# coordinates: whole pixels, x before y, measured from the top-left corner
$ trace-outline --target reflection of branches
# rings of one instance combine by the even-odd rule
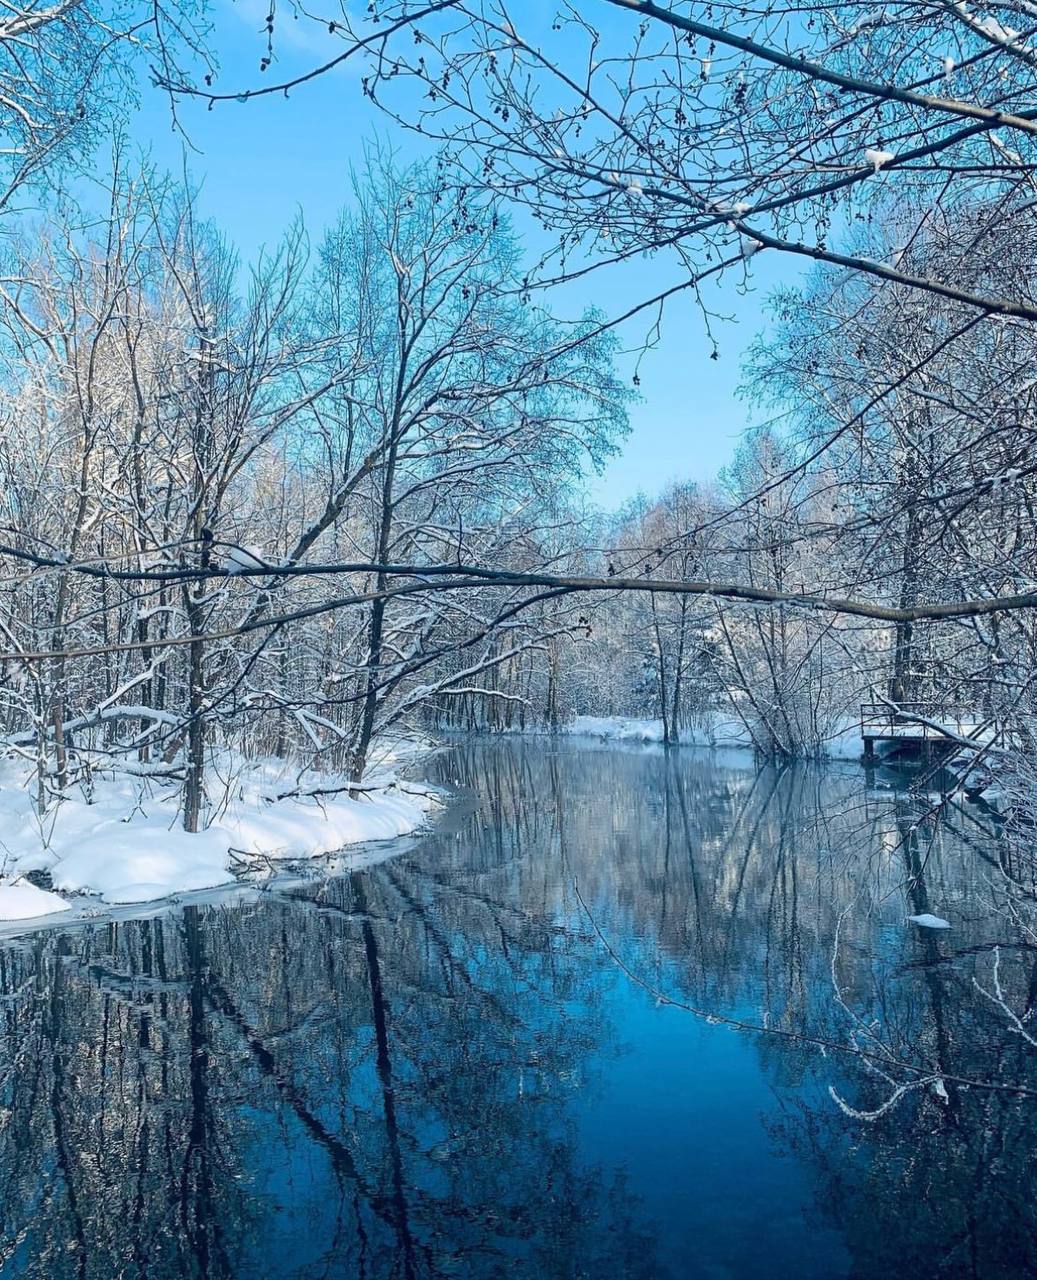
[[[872,1064],[882,1064],[920,1076],[910,1087],[934,1083],[939,1080],[974,1089],[980,1089],[1037,1099],[1037,1089],[1020,1084],[1007,1084],[951,1074],[898,1058],[891,1050],[869,1050],[859,1046],[734,1017],[703,1009],[664,992],[633,971],[616,951],[604,933],[579,890],[578,882],[574,878],[573,887],[576,897],[607,954],[630,981],[654,998],[657,1004],[678,1008],[712,1025],[723,1025],[735,1030],[774,1037],[784,1041],[818,1049],[821,1053],[833,1052],[854,1057]]]
[[[1034,1009],[1029,1010],[1021,1019],[1007,1002],[1000,980],[1000,947],[995,947],[992,973],[993,993],[985,987],[973,976],[972,980],[973,985],[981,994],[1001,1011],[1008,1021],[1008,1029],[1021,1037],[1032,1047],[1037,1049],[1037,1038],[1028,1031],[1024,1023],[1029,1021]]]
[[[469,992],[484,999],[493,1013],[503,1024],[517,1027],[521,1025],[517,1016],[507,1009],[502,1000],[492,990],[482,991],[477,988],[466,966],[457,961],[447,939],[429,917],[422,904],[407,890],[400,877],[396,876],[390,868],[386,874],[400,898],[415,915],[439,958],[443,973],[450,980],[458,979]],[[505,936],[503,926],[497,921],[503,942]]]
[[[365,958],[368,972],[376,1050],[376,1067],[380,1088],[384,1121],[389,1146],[393,1189],[392,1200],[393,1218],[401,1249],[405,1280],[413,1280],[415,1273],[415,1245],[411,1226],[406,1190],[389,1035],[388,1004],[385,996],[377,940],[370,919],[364,918],[362,925]],[[361,880],[357,882],[355,892],[361,911],[366,911],[366,894]]]
[[[311,1138],[325,1150],[333,1171],[343,1188],[347,1181],[359,1189],[372,1209],[390,1225],[394,1222],[391,1209],[382,1196],[366,1184],[348,1147],[329,1131],[309,1107],[299,1092],[278,1065],[275,1057],[261,1036],[248,1022],[211,970],[205,980],[206,994],[212,1006],[236,1028],[245,1041],[262,1074],[273,1082],[279,1094],[287,1103]]]
[[[63,967],[59,952],[59,961],[53,966],[52,987],[49,1007],[48,1031],[51,1044],[51,1086],[50,1109],[54,1133],[56,1160],[64,1185],[73,1227],[80,1276],[85,1277],[87,1260],[86,1233],[73,1171],[74,1165],[72,1145],[67,1135],[65,1121],[66,1062],[63,1046],[63,1012],[65,1001],[63,986]]]
[[[836,1003],[853,1025],[852,1036],[860,1035],[880,1047],[878,1057],[887,1049],[875,1033],[848,1004],[844,996],[837,970],[842,926],[855,902],[851,900],[838,915],[836,922],[829,959],[831,985]],[[867,1058],[868,1053],[862,1053],[862,1057]],[[859,888],[858,897],[863,890]]]
[[[872,1110],[860,1110],[847,1103],[832,1085],[829,1086],[829,1094],[846,1116],[859,1120],[874,1121],[889,1111],[908,1093],[930,1085],[942,1089],[942,1077],[938,1075],[928,1075],[912,1081],[898,1084],[890,1077],[882,1073],[892,1087],[892,1091],[882,1104]]]
[[[745,854],[739,867],[734,898],[731,907],[731,921],[732,927],[737,919],[746,873],[754,851],[758,834],[763,825],[778,789],[782,776],[782,769],[775,772],[771,786],[764,799],[756,819],[745,843]],[[791,790],[786,796],[782,816],[785,820],[781,822],[782,841],[788,825],[788,813],[792,798]],[[733,941],[733,928],[728,935],[728,946],[724,950],[723,963],[726,968],[729,958],[730,945]],[[746,798],[746,808],[752,797],[752,791]]]

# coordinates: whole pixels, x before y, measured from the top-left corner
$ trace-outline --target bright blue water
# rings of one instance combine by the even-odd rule
[[[1026,918],[1028,895],[993,826],[974,809],[952,806],[937,827],[910,795],[870,790],[858,769],[761,771],[701,754],[540,742],[462,742],[427,766],[461,798],[433,833],[367,871],[276,886],[234,902],[196,904],[148,917],[52,930],[0,946],[0,1264],[4,1277],[594,1277],[1016,1277],[1037,1274],[1036,1103],[1035,1052],[975,982],[990,990],[995,955],[1006,1004],[1023,1017],[1037,994],[1037,949],[1008,906]],[[900,1082],[927,1081],[874,1121],[845,1115],[829,1090],[859,1109],[877,1109]],[[921,909],[948,916],[952,930],[926,934],[904,920]]]

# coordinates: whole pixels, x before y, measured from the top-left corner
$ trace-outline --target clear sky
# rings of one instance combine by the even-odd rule
[[[418,155],[418,139],[395,126],[362,95],[359,70],[348,64],[291,93],[223,104],[209,112],[203,102],[182,101],[178,115],[191,147],[186,149],[188,171],[201,188],[201,205],[246,257],[276,240],[300,210],[312,240],[316,242],[350,196],[350,167],[362,164],[365,144],[378,138],[396,148],[404,160]],[[714,362],[701,315],[687,302],[667,312],[661,341],[640,363],[642,401],[631,408],[632,431],[623,452],[590,487],[594,499],[612,508],[641,491],[651,494],[675,479],[710,480],[729,458],[749,420],[749,407],[736,397],[742,356],[753,337],[765,326],[765,296],[778,282],[796,279],[797,266],[765,252],[752,259],[751,289],[743,292],[731,277],[708,297],[713,311],[731,318],[714,326],[720,358]],[[268,0],[215,0],[215,21],[221,70],[217,87],[227,92],[264,83],[257,65],[266,48],[261,34]],[[675,281],[670,264],[643,261],[626,277],[595,273],[580,290],[544,300],[561,314],[576,314],[590,301],[612,315]],[[127,126],[161,168],[181,169],[185,152],[185,137],[172,129],[168,100],[159,91],[143,86],[140,109]],[[278,11],[277,60],[267,75],[281,79],[322,62],[341,49],[322,29]],[[638,344],[646,325],[640,321],[621,335],[625,343]],[[625,39],[626,14],[609,19]],[[544,0],[530,0],[531,10],[544,8]],[[633,363],[627,360],[622,372],[633,375]]]

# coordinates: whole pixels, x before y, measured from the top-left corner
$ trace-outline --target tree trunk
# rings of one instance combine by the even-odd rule
[[[199,830],[203,805],[207,727],[204,714],[205,611],[202,602],[205,590],[205,580],[201,579],[195,584],[188,582],[184,584],[184,604],[191,636],[188,660],[188,714],[183,826],[185,831],[194,833]],[[208,526],[205,505],[208,460],[212,451],[213,433],[213,340],[203,331],[200,336],[200,348],[198,398],[194,424],[195,473],[191,530],[195,546],[200,548],[198,563],[201,570],[209,569],[212,534]]]
[[[895,623],[893,675],[889,687],[889,698],[897,704],[911,701],[914,693],[913,656],[914,624],[909,621]],[[914,502],[908,505],[902,561],[901,591],[899,603],[901,608],[912,608],[917,602],[918,570],[916,548],[919,532],[919,522]]]
[[[204,705],[203,672],[204,642],[199,638],[193,638],[189,648],[189,668],[188,672],[189,690],[188,712],[189,718],[187,733],[183,826],[187,832],[195,833],[199,830],[204,790],[204,779],[206,740],[206,728],[203,711]],[[191,623],[192,635],[198,636],[193,617]]]

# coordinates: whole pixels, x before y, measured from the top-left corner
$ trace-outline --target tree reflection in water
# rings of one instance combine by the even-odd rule
[[[0,947],[0,1259],[5,1277],[632,1276],[742,1274],[711,1238],[697,1238],[622,1143],[609,1082],[620,1058],[639,1065],[645,1019],[657,1054],[689,1013],[656,1008],[645,988],[717,1016],[766,1025],[769,1035],[705,1026],[704,1035],[731,1037],[772,1101],[754,1123],[760,1149],[792,1156],[803,1241],[764,1273],[1007,1277],[1034,1273],[1037,1219],[1032,1193],[1037,1100],[1011,1090],[1037,1086],[1036,1052],[987,996],[996,946],[1005,1001],[1022,1017],[1037,997],[1037,947],[1025,928],[1026,895],[1001,865],[996,831],[970,810],[954,809],[935,827],[916,801],[867,791],[858,770],[752,770],[693,753],[563,747],[547,742],[461,744],[436,766],[473,801],[407,854],[364,871],[258,894],[244,905],[195,905],[149,918],[44,932]],[[895,1082],[935,1073],[945,1084],[914,1089],[873,1123],[849,1117],[828,1090],[860,1109],[879,1107]],[[691,1131],[672,1185],[691,1201],[711,1177]],[[941,935],[905,925],[905,916],[929,909],[950,916],[955,928]],[[751,1207],[750,1222],[790,1209],[762,1202]],[[701,1086],[693,1061],[681,1063],[691,1091]]]

